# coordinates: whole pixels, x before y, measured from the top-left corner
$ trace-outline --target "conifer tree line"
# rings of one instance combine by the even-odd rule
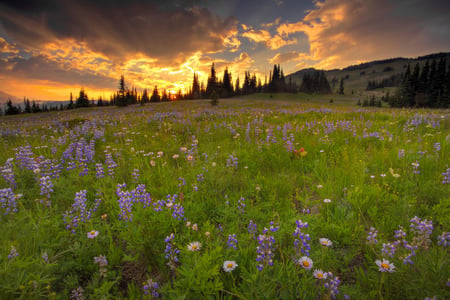
[[[387,97],[386,101],[393,107],[417,107],[422,108],[426,107],[433,108],[450,108],[450,63],[447,67],[446,57],[442,57],[438,60],[434,59],[431,62],[427,61],[421,69],[418,62],[411,71],[411,65],[408,64],[400,87],[395,95],[391,97]]]
[[[404,75],[404,73],[398,73],[390,76],[386,78],[384,78],[380,80],[370,80],[368,81],[366,89],[367,91],[381,88],[390,87],[397,87],[401,85],[403,81]]]
[[[215,64],[213,63],[211,67],[206,86],[202,83],[199,82],[198,75],[195,71],[192,86],[188,92],[184,97],[184,99],[207,99],[212,98],[212,95],[217,95],[222,98],[226,98],[263,92],[268,93],[295,92],[297,91],[297,87],[293,84],[291,79],[287,84],[283,71],[279,65],[274,65],[273,71],[271,71],[268,80],[266,76],[263,84],[260,78],[257,77],[255,73],[251,75],[250,71],[245,71],[242,83],[239,76],[233,84],[232,74],[228,71],[227,67],[220,78],[215,71]]]
[[[309,93],[331,93],[331,89],[326,77],[324,71],[316,71],[309,74],[305,74],[302,84],[299,89],[290,76],[287,83],[284,73],[279,64],[273,66],[273,71],[270,72],[269,78],[265,77],[264,83],[257,77],[255,73],[251,74],[250,71],[245,71],[243,81],[238,76],[233,85],[233,79],[231,74],[226,67],[221,76],[217,75],[214,62],[212,64],[206,85],[199,81],[198,74],[194,71],[192,86],[189,91],[184,95],[180,89],[177,94],[168,93],[166,89],[159,90],[157,85],[154,87],[151,93],[145,88],[140,94],[135,87],[128,88],[123,74],[120,78],[117,91],[111,95],[109,100],[104,99],[100,96],[97,100],[89,99],[88,95],[85,90],[81,88],[78,96],[75,100],[71,92],[70,96],[70,100],[68,104],[49,107],[46,104],[40,105],[33,100],[32,105],[28,99],[24,99],[24,105],[14,105],[10,99],[5,106],[5,114],[13,114],[43,112],[53,110],[60,110],[80,108],[85,107],[113,105],[120,106],[161,102],[166,102],[174,100],[201,99],[226,98],[257,93],[280,93],[287,92],[294,93],[299,91]]]

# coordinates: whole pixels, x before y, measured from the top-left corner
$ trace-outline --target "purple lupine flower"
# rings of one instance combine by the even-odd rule
[[[42,259],[43,259],[45,263],[48,263],[48,256],[47,252],[44,252],[42,255]]]
[[[5,180],[12,188],[16,188],[17,184],[15,178],[15,173],[14,175],[12,160],[13,162],[14,158],[8,158],[5,164],[5,165],[0,167],[0,174]]]
[[[256,260],[258,264],[257,263],[257,268],[260,272],[264,267],[273,265],[274,247],[275,240],[273,236],[267,235],[258,235],[257,239],[258,243],[258,245],[256,249],[257,251],[257,256]]]
[[[119,220],[130,221],[132,221],[133,216],[132,211],[133,202],[134,198],[131,192],[127,191],[122,190],[126,186],[125,182],[124,184],[118,184],[116,191],[117,196],[119,197],[118,201],[120,210],[119,215]]]
[[[185,186],[186,182],[184,178],[183,177],[179,177],[178,180],[178,187],[180,187]]]
[[[144,293],[145,295],[149,295],[150,294],[152,298],[156,298],[159,297],[159,293],[158,292],[159,286],[157,282],[152,280],[153,279],[148,279],[143,285]]]
[[[96,200],[96,204],[94,205],[94,209],[87,210],[87,190],[81,190],[75,194],[74,202],[70,211],[66,211],[63,215],[63,220],[66,225],[66,229],[70,230],[74,233],[80,222],[86,223],[91,217],[92,213],[98,206],[100,200]]]
[[[10,188],[6,188],[4,189],[0,189],[0,209],[5,211],[2,214],[7,215],[12,214],[16,212],[17,212],[17,199],[23,196],[21,195],[23,194],[14,194],[13,190]]]
[[[338,277],[334,277],[333,279],[331,272],[329,272],[327,278],[330,278],[330,281],[325,283],[324,284],[325,288],[327,288],[329,292],[329,294],[332,299],[336,299],[336,295],[339,294],[339,290],[338,289],[340,282],[339,278]]]
[[[105,150],[105,162],[108,168],[108,174],[110,177],[114,177],[115,172],[114,169],[118,166],[116,162],[113,160],[112,153],[107,150]]]
[[[100,277],[104,277],[106,275],[108,262],[106,256],[102,255],[97,256],[99,257],[94,257],[94,263],[98,264],[99,268],[99,271]]]
[[[377,244],[377,239],[376,239],[378,231],[373,227],[370,227],[370,230],[367,237],[366,242],[368,244]]]
[[[421,247],[427,249],[429,244],[431,243],[430,237],[433,229],[433,226],[432,221],[424,220],[423,221],[419,218],[416,215],[414,218],[410,220],[410,226],[411,230],[415,236],[413,239],[413,245]]]
[[[8,259],[14,259],[14,258],[19,256],[19,253],[18,253],[16,248],[13,246],[11,246],[11,248],[10,252],[8,256]]]
[[[143,208],[149,207],[152,203],[152,199],[150,193],[149,194],[146,190],[146,186],[143,184],[139,184],[135,189],[131,191],[133,198],[135,202],[139,202],[143,204]]]
[[[79,300],[83,300],[85,299],[84,294],[84,289],[82,287],[78,287],[78,288],[71,291],[70,299]]]
[[[227,245],[228,249],[231,249],[232,248],[236,250],[237,249],[237,245],[238,241],[236,237],[236,234],[230,234],[228,237]]]
[[[15,153],[15,160],[20,168],[29,170],[33,171],[37,168],[37,164],[34,158],[34,153],[33,153],[31,145],[25,145],[27,146],[19,147],[14,149]]]
[[[406,233],[403,229],[403,227],[399,225],[399,229],[394,231],[396,232],[395,233],[394,237],[398,239],[403,239],[401,240],[405,239],[406,235]]]
[[[444,176],[442,183],[443,184],[450,184],[450,168],[449,168],[443,173],[442,174],[443,178]]]
[[[398,158],[400,159],[404,157],[405,155],[405,150],[404,149],[400,149],[398,152]]]
[[[272,221],[269,223],[270,227],[269,225],[269,230],[272,232],[276,232],[278,231],[280,227],[279,224],[274,224],[276,223]]]
[[[411,164],[413,167],[413,173],[416,174],[420,174],[419,166],[420,166],[419,162],[417,161],[416,161]]]
[[[437,237],[438,241],[438,245],[445,247],[448,247],[450,244],[450,232],[444,232],[439,236]]]
[[[133,171],[132,176],[134,181],[137,182],[138,182],[140,174],[140,173],[139,169],[136,169],[136,167]]]
[[[197,177],[197,181],[200,182],[202,182],[204,179],[204,175],[203,174],[199,174],[195,177]]]
[[[174,240],[174,235],[172,232],[170,235],[165,238],[166,247],[165,248],[165,259],[169,260],[168,261],[167,264],[171,270],[175,270],[177,266],[178,261],[178,257],[176,256],[181,252],[175,247]]]
[[[104,178],[105,176],[103,165],[100,163],[96,163],[95,168],[96,166],[96,178],[99,179]]]
[[[395,252],[396,252],[396,246],[390,243],[383,243],[382,249],[381,251],[383,256],[387,256],[394,257]]]
[[[296,220],[296,227],[293,236],[297,238],[295,239],[294,240],[294,247],[298,256],[300,256],[300,254],[308,256],[311,249],[311,248],[308,242],[310,238],[309,234],[305,234],[302,230],[308,227],[308,223],[307,222],[303,222],[300,220]]]
[[[254,240],[256,237],[257,228],[257,224],[252,221],[254,220],[250,220],[248,227],[248,233],[253,236],[252,237]]]
[[[49,199],[51,194],[53,191],[53,184],[50,177],[48,176],[44,176],[39,178],[39,184],[41,188],[40,195],[44,196],[48,199]]]
[[[434,151],[437,152],[439,152],[441,149],[441,144],[437,142],[438,143],[434,143],[433,148],[434,146]]]
[[[226,167],[229,168],[238,169],[238,157],[234,154],[229,155],[229,158],[226,159]]]
[[[241,197],[238,201],[238,209],[240,214],[244,213],[244,210],[246,206],[245,203],[245,198]]]

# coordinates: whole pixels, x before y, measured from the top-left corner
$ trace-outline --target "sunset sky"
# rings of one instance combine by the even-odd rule
[[[175,91],[181,88],[185,92],[191,85],[194,71],[198,72],[200,80],[205,81],[213,61],[220,77],[226,65],[231,72],[234,82],[239,75],[242,83],[244,71],[248,70],[264,78],[275,64],[280,64],[286,74],[308,67],[327,69],[339,68],[371,60],[398,57],[413,57],[438,52],[450,52],[450,0],[335,0],[313,1],[289,0],[98,0],[34,0],[8,1],[0,0],[0,91],[16,97],[45,100],[68,100],[70,91],[76,95],[83,86],[90,98],[107,97],[118,88],[119,77],[123,74],[128,87],[134,85],[140,92],[143,88],[152,89],[155,85]]]

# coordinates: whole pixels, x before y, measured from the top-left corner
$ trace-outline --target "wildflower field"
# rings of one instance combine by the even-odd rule
[[[338,103],[327,105],[304,101],[229,99],[212,108],[208,101],[187,101],[121,108],[111,107],[6,117],[0,118],[0,299],[7,299],[329,299],[450,299],[449,243],[450,239],[450,118],[448,110],[363,109]]]

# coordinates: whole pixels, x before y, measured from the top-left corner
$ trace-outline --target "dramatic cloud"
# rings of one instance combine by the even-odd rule
[[[389,57],[404,56],[415,56],[450,48],[450,42],[448,38],[450,25],[450,6],[448,2],[442,7],[443,1],[400,1],[378,0],[351,0],[347,1],[327,0],[323,2],[317,2],[315,9],[311,10],[303,20],[295,23],[282,24],[277,28],[278,34],[285,37],[298,32],[304,32],[308,37],[310,45],[310,54],[308,58],[317,62],[316,67],[327,68],[342,67],[359,62]]]
[[[22,11],[10,6],[0,6],[0,18],[4,20],[4,25],[10,37],[14,39],[17,43],[29,48],[39,48],[46,43],[53,42],[58,39],[73,39],[80,42],[85,42],[92,50],[111,57],[120,58],[130,54],[142,53],[168,63],[178,62],[198,51],[206,53],[215,52],[223,49],[225,40],[236,27],[236,20],[232,18],[223,19],[214,15],[208,9],[198,8],[165,10],[158,5],[142,1],[127,2],[127,6],[117,4],[113,1],[108,6],[102,1],[91,3],[84,1],[63,1],[50,1],[54,6],[44,6],[29,13]],[[234,45],[237,41],[231,40]]]
[[[299,53],[295,51],[290,51],[292,52],[278,53],[273,57],[269,59],[269,62],[272,64],[280,64],[294,60],[299,59],[300,55]]]
[[[269,31],[265,30],[260,30],[250,29],[242,34],[242,36],[247,38],[257,43],[264,43],[266,47],[272,50],[275,50],[288,45],[296,44],[299,41],[295,38],[289,39],[281,37],[280,35],[276,35],[272,36]],[[243,28],[247,28],[244,25]]]
[[[263,78],[272,68],[271,64],[282,64],[285,74],[309,67],[331,69],[371,60],[399,56],[415,56],[450,50],[450,2],[442,0],[417,1],[395,0],[324,0],[320,1],[276,0],[127,0],[40,0],[0,0],[0,69],[1,91],[20,98],[67,99],[70,92],[76,93],[84,86],[91,96],[108,95],[117,89],[119,77],[124,74],[128,87],[152,89],[156,85],[161,89],[189,91],[195,71],[205,83],[213,61],[219,78],[226,67],[231,72],[234,80],[248,70]]]

